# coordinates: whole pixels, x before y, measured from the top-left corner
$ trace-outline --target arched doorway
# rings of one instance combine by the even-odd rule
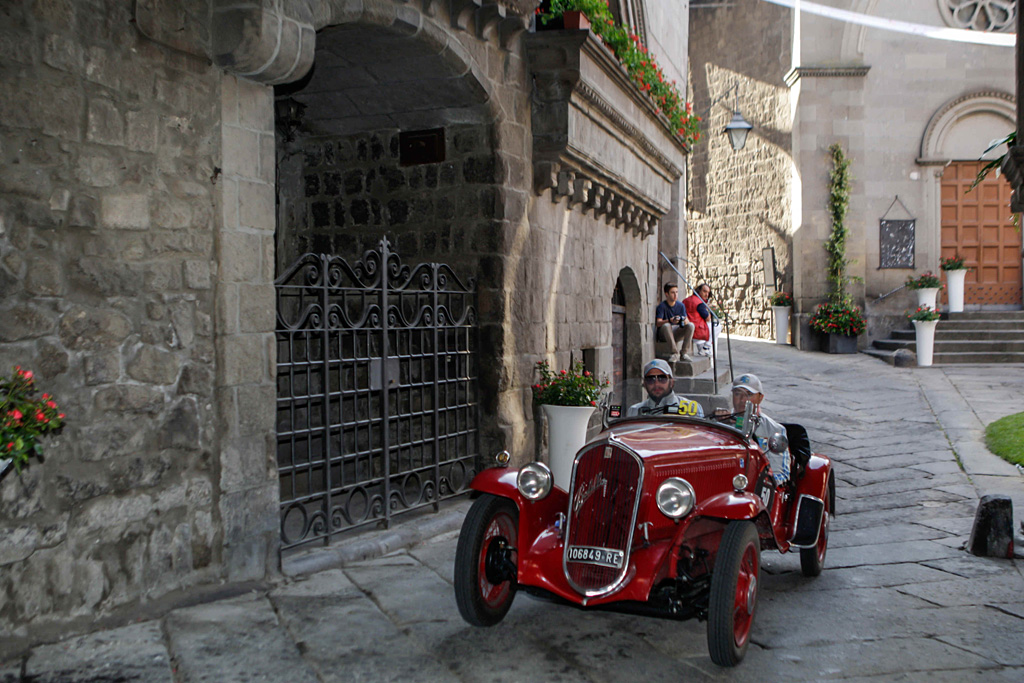
[[[1014,97],[994,90],[967,94],[949,101],[932,116],[922,138],[920,163],[942,167],[936,174],[939,232],[935,251],[943,258],[961,255],[970,269],[967,276],[964,302],[966,308],[1020,308],[1022,303],[1021,234],[1013,223],[1009,207],[1011,188],[1005,178],[992,173],[976,187],[971,189],[983,164],[977,159],[987,147],[1013,129],[1015,120]],[[1004,147],[990,152],[990,159],[1005,151]]]
[[[415,22],[372,23],[381,17],[372,14],[318,31],[313,70],[300,81],[277,88],[275,105],[277,136],[277,198],[278,348],[277,445],[283,549],[311,542],[328,543],[333,535],[362,525],[387,524],[393,515],[427,506],[465,490],[474,473],[481,444],[480,413],[488,410],[479,387],[479,354],[492,351],[479,343],[475,287],[486,273],[482,263],[494,250],[490,236],[500,202],[492,85],[457,38],[448,36],[447,17],[418,16]]]
[[[621,280],[617,280],[612,297],[612,337],[613,363],[612,382],[613,394],[616,399],[622,400],[625,376],[626,330],[626,300],[622,287]]]

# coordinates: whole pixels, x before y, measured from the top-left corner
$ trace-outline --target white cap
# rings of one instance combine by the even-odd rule
[[[742,388],[747,390],[754,394],[763,394],[762,385],[757,375],[749,374],[744,374],[734,380],[732,387],[733,389]]]
[[[653,359],[644,366],[643,375],[646,376],[649,371],[653,369],[657,369],[663,371],[669,378],[673,378],[673,373],[669,363],[660,359]]]

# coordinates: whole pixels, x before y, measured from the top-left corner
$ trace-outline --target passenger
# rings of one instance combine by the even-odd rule
[[[697,402],[674,393],[674,379],[670,364],[662,359],[653,359],[644,366],[644,385],[648,394],[648,398],[629,407],[627,413],[628,417],[651,413],[656,409],[663,409],[671,406],[679,408],[671,413],[700,417],[704,417],[703,407]]]
[[[778,433],[786,435],[786,428],[762,412],[760,408],[764,395],[761,382],[756,375],[746,373],[735,379],[732,386],[733,414],[720,408],[715,411],[715,418],[735,419],[735,426],[741,430],[744,411],[747,403],[754,405],[753,414],[760,417],[753,434],[761,448],[768,458],[776,484],[783,484],[790,479],[790,454],[788,449],[782,453],[772,453],[768,447],[768,441],[771,436]]]

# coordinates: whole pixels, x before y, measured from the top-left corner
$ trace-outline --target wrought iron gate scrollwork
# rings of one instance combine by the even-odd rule
[[[392,515],[420,508],[464,492],[478,468],[478,417],[475,290],[472,278],[465,285],[446,264],[404,265],[384,239],[377,250],[368,250],[354,266],[339,256],[304,254],[277,279],[277,457],[280,480],[282,550],[316,541],[328,544],[332,535],[371,523],[389,523]]]

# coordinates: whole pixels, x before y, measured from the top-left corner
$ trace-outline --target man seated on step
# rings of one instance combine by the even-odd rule
[[[658,341],[670,343],[673,349],[669,362],[675,362],[679,360],[691,361],[692,343],[695,328],[694,323],[688,320],[684,304],[678,300],[678,285],[674,282],[669,282],[664,285],[663,290],[666,298],[656,307],[656,337]]]
[[[771,452],[768,447],[768,441],[771,436],[780,433],[785,436],[788,432],[783,426],[762,412],[759,406],[764,398],[762,385],[757,375],[746,373],[735,379],[732,386],[733,413],[720,409],[715,410],[715,418],[734,425],[737,429],[743,429],[743,416],[747,403],[753,404],[753,414],[759,416],[760,420],[754,430],[753,435],[768,458],[776,485],[784,483],[790,479],[790,453],[788,449],[782,453]]]
[[[699,417],[704,417],[703,407],[697,402],[680,396],[674,393],[674,379],[670,364],[662,359],[655,359],[648,362],[644,367],[644,384],[648,397],[644,401],[631,405],[627,412],[627,417],[649,414],[655,411]]]

